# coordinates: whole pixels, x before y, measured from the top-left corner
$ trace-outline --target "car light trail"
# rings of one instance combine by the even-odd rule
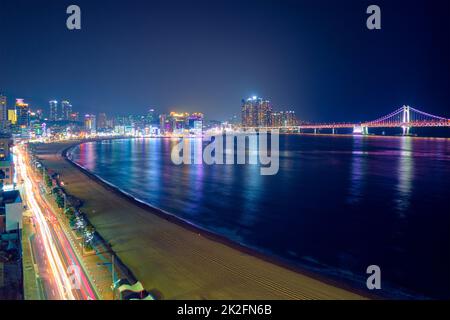
[[[26,200],[36,219],[39,225],[40,234],[42,237],[45,250],[52,273],[54,277],[59,295],[62,299],[74,300],[75,298],[72,292],[72,282],[67,273],[61,258],[58,253],[47,222],[38,204],[33,192],[33,188],[31,180],[28,175],[27,168],[24,162],[23,156],[16,146],[12,150],[17,156],[17,162],[21,177],[22,177],[26,195]]]
[[[52,228],[55,236],[60,244],[61,251],[63,252],[67,262],[70,264],[79,266],[79,261],[78,263],[77,257],[62,229],[63,228]],[[84,272],[80,272],[80,279],[82,287],[83,288],[79,288],[82,294],[85,299],[94,299],[95,295],[90,285]],[[52,211],[50,207],[45,200],[41,200],[41,207],[45,208],[47,215],[50,219],[50,221],[57,221],[57,218]]]

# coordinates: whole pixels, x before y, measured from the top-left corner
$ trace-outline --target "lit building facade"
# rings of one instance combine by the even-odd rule
[[[96,116],[91,114],[86,114],[84,120],[84,124],[85,130],[89,133],[96,133]]]
[[[107,117],[105,113],[100,113],[98,114],[97,125],[97,129],[102,130],[106,129],[107,127]]]
[[[72,106],[68,100],[64,100],[62,101],[61,102],[61,119],[64,120],[70,120],[70,116],[72,112]],[[58,118],[57,114],[56,117],[57,118]]]
[[[109,118],[107,118],[106,121],[106,126],[109,130],[110,129],[114,128],[114,123],[113,119]]]
[[[192,113],[188,118],[188,126],[189,132],[193,134],[198,135],[202,134],[203,128],[203,121],[204,115],[201,113]]]
[[[274,112],[272,115],[272,126],[275,127],[289,127],[296,126],[298,125],[298,121],[294,111],[290,110],[292,111],[284,111]]]
[[[242,126],[247,127],[270,127],[272,120],[272,114],[273,113],[271,102],[255,96],[246,100],[242,100],[241,115],[242,122]]]
[[[198,112],[190,114],[185,112],[183,113],[171,112],[169,115],[165,114],[161,114],[159,117],[160,126],[159,130],[161,134],[172,134],[176,135],[191,134],[201,134],[203,129],[203,114]]]
[[[0,186],[2,187],[6,185],[12,185],[14,182],[14,165],[10,151],[13,142],[9,133],[4,135],[0,135]]]
[[[283,117],[282,112],[273,112],[272,115],[272,126],[275,127],[282,127],[283,124],[282,115]]]
[[[57,121],[58,119],[58,101],[54,100],[50,100],[52,101],[49,101],[49,111],[50,109],[49,116],[49,120],[53,121]]]
[[[160,130],[162,134],[165,134],[169,132],[170,130],[170,125],[166,114],[161,114],[159,117],[160,126]]]
[[[0,161],[9,158],[10,154],[10,150],[12,143],[12,141],[10,137],[5,135],[6,136],[0,136]]]
[[[21,128],[27,128],[29,127],[30,119],[30,114],[29,105],[26,103],[24,103],[23,99],[16,99],[16,105],[15,103],[17,115],[17,125]]]
[[[188,119],[189,115],[189,113],[183,113],[171,112],[169,115],[170,126],[172,134],[183,134],[185,130],[186,129],[187,129],[186,123]]]
[[[158,122],[158,118],[156,114],[155,110],[156,109],[150,108],[147,113],[146,118],[146,124],[151,126],[157,124]]]
[[[17,114],[16,109],[9,109],[8,112],[8,120],[10,124],[15,125],[17,124]]]
[[[294,111],[285,111],[281,114],[283,114],[282,118],[282,122],[283,126],[294,126],[298,125],[298,122]]]
[[[298,121],[297,119],[294,111],[280,111],[278,112],[274,112],[272,115],[272,126],[275,127],[283,127],[296,126],[298,125]]]

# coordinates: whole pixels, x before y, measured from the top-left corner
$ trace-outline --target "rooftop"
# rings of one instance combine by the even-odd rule
[[[22,202],[21,195],[20,197],[20,192],[17,190],[10,190],[12,191],[7,191],[3,192],[2,200],[2,204],[18,203]]]

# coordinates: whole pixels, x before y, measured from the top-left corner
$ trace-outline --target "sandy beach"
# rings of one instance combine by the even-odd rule
[[[211,235],[172,221],[151,209],[135,203],[121,196],[100,182],[91,178],[74,165],[70,163],[62,156],[62,152],[75,143],[70,141],[62,143],[42,144],[37,148],[37,156],[43,161],[44,165],[60,174],[68,193],[83,200],[84,204],[82,208],[103,238],[112,245],[113,250],[143,284],[147,290],[155,289],[162,293],[164,299],[361,299],[365,297],[305,273],[292,270],[220,240]]]

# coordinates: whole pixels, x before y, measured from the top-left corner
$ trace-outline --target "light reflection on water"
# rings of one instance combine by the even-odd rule
[[[401,151],[400,156],[398,162],[398,187],[397,185],[398,194],[396,200],[397,204],[397,208],[399,212],[401,217],[405,217],[410,205],[410,199],[412,195],[413,180],[414,178],[414,160],[412,148],[412,139],[409,137],[400,138],[401,144]]]
[[[448,198],[450,187],[450,139],[385,138],[304,136],[280,136],[280,170],[276,176],[261,176],[258,165],[172,165],[169,154],[177,139],[150,139],[120,140],[109,143],[88,143],[75,150],[74,159],[85,167],[124,190],[153,205],[173,213],[198,225],[293,264],[314,270],[364,288],[366,266],[377,263],[382,269],[385,293],[397,296],[399,289],[431,297],[450,297],[450,251]],[[189,141],[193,154],[201,156],[202,146],[197,138]]]
[[[367,156],[364,152],[360,151],[362,143],[362,137],[356,137],[353,140],[353,154],[351,164],[350,184],[349,189],[349,195],[346,201],[350,204],[355,204],[362,200],[365,178],[367,167]]]

